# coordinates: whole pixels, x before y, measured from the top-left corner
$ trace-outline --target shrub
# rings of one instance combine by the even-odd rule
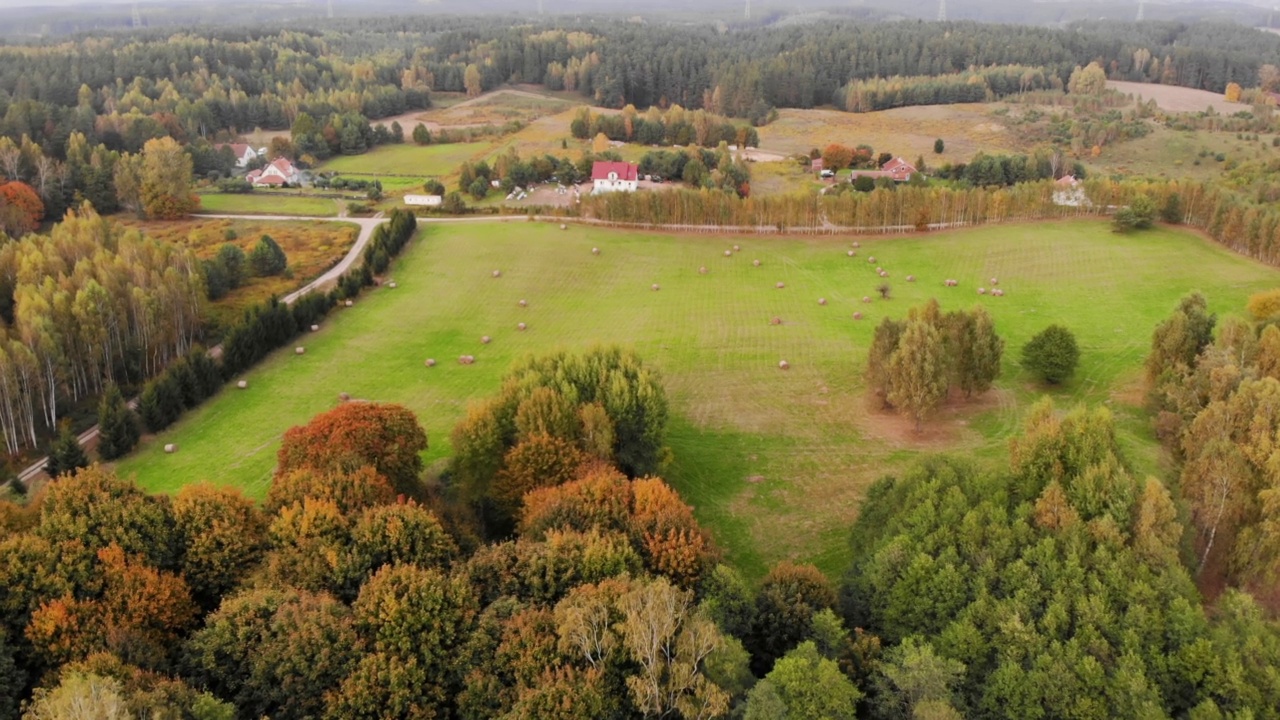
[[[1050,384],[1058,384],[1072,375],[1079,362],[1079,349],[1075,338],[1069,329],[1059,325],[1051,325],[1026,343],[1022,351],[1022,365]]]
[[[274,276],[283,273],[287,266],[287,257],[276,241],[268,235],[264,234],[254,248],[249,256],[249,263],[255,275],[262,277]]]

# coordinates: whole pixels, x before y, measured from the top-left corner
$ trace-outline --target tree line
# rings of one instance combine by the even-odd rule
[[[138,716],[318,718],[729,718],[826,717],[831,718],[1224,717],[1234,713],[1274,719],[1280,703],[1280,633],[1249,595],[1231,590],[1207,613],[1178,554],[1183,526],[1170,492],[1157,479],[1132,476],[1106,409],[1057,412],[1047,400],[1033,408],[1003,467],[987,468],[950,458],[926,458],[904,475],[875,484],[851,533],[848,571],[837,587],[813,567],[781,562],[754,584],[720,562],[721,553],[676,492],[658,476],[667,465],[667,406],[659,376],[631,352],[603,347],[583,354],[527,358],[503,378],[498,395],[474,405],[451,434],[455,453],[440,483],[424,483],[422,454],[429,441],[413,414],[398,406],[350,400],[285,433],[265,501],[260,506],[232,490],[192,483],[173,496],[151,495],[97,467],[62,476],[22,504],[0,502],[0,713],[14,718],[21,700],[28,718],[66,717],[71,707]]]

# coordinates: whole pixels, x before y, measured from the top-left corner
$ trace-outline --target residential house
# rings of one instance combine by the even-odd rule
[[[914,174],[918,173],[917,167],[900,157],[895,157],[888,161],[878,170],[871,171],[863,170],[854,170],[851,175],[850,183],[861,177],[869,177],[875,179],[888,178],[898,183],[909,181]]]
[[[259,158],[259,152],[247,144],[237,143],[217,145],[216,149],[220,150],[225,147],[230,148],[236,160],[236,169],[245,169],[253,162]]]
[[[287,158],[282,157],[277,159],[260,170],[251,171],[245,178],[255,187],[270,186],[298,185],[302,176]]]
[[[633,192],[637,190],[639,177],[638,165],[625,162],[608,162],[598,161],[593,164],[592,174],[593,188],[593,194],[612,192]]]

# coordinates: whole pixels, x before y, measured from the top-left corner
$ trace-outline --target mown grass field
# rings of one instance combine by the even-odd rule
[[[455,143],[420,146],[408,143],[380,146],[360,155],[334,157],[322,165],[317,170],[369,175],[386,174],[410,175],[424,179],[431,177],[451,175],[465,161],[481,158],[494,145],[489,142]]]
[[[118,466],[153,491],[166,492],[199,480],[240,487],[256,498],[265,495],[281,433],[334,406],[341,391],[362,399],[402,403],[416,411],[430,438],[427,462],[437,472],[450,454],[448,433],[469,402],[491,395],[511,362],[526,353],[618,343],[634,347],[664,378],[673,410],[669,441],[675,460],[666,474],[727,551],[729,560],[753,578],[783,557],[814,562],[831,575],[843,570],[846,537],[867,486],[882,475],[902,470],[921,453],[949,449],[995,464],[1028,406],[1044,393],[1016,364],[1019,347],[1050,322],[1064,323],[1077,333],[1084,355],[1075,380],[1051,391],[1062,407],[1080,401],[1112,407],[1129,455],[1139,472],[1155,472],[1161,463],[1146,421],[1138,409],[1140,369],[1152,329],[1191,288],[1204,290],[1217,313],[1238,311],[1249,294],[1280,284],[1280,274],[1184,232],[1160,229],[1129,237],[1114,236],[1104,222],[1079,221],[990,227],[928,236],[863,238],[856,259],[847,256],[852,238],[791,238],[679,236],[526,223],[427,226],[392,269],[400,288],[378,290],[328,318],[319,332],[299,339],[307,354],[283,350],[246,375],[250,389],[229,388]],[[948,309],[986,304],[1007,344],[1003,378],[987,397],[945,410],[921,437],[896,417],[869,412],[860,377],[875,323],[934,296]],[[878,283],[876,264],[892,272],[893,300],[862,304]],[[975,288],[998,276],[1006,297],[977,296]],[[457,365],[460,354],[476,355],[474,366]],[[743,250],[728,259],[722,254],[736,242]],[[176,455],[161,452],[169,441],[180,446]],[[943,288],[947,277],[959,279],[960,288]]]
[[[324,198],[302,197],[283,191],[259,190],[251,193],[224,193],[208,192],[200,194],[201,206],[199,212],[209,214],[285,215],[324,217],[337,215],[338,207],[334,200]]]

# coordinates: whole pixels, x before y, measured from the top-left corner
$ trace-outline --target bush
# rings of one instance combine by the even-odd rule
[[[1112,224],[1114,232],[1123,233],[1148,229],[1153,225],[1155,217],[1155,205],[1153,200],[1146,196],[1141,195],[1134,198],[1130,205],[1117,211],[1113,218]]]
[[[476,200],[483,200],[488,194],[490,187],[489,182],[482,178],[476,178],[468,187],[468,193]]]
[[[933,147],[935,154],[942,154],[945,149],[945,144],[942,138],[936,139]]]
[[[225,193],[243,194],[253,192],[254,188],[252,184],[241,178],[233,178],[220,179],[216,182],[216,186],[219,191]]]
[[[268,235],[263,235],[249,256],[249,262],[255,275],[262,277],[266,277],[278,275],[284,272],[287,266],[287,258],[284,252],[276,242]]]
[[[1026,343],[1022,351],[1022,365],[1049,384],[1058,384],[1072,375],[1078,364],[1080,354],[1076,339],[1069,329],[1059,325],[1051,325]]]

